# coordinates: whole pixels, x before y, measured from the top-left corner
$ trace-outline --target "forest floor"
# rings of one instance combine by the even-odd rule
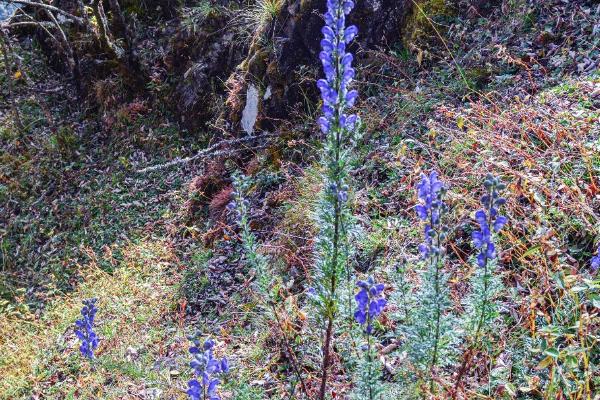
[[[27,67],[20,75],[0,77],[4,93],[9,79],[14,80],[25,133],[16,132],[10,108],[0,110],[0,263],[0,398],[184,399],[190,372],[187,336],[196,332],[217,338],[217,354],[229,357],[233,369],[221,392],[223,399],[287,398],[295,391],[287,353],[280,336],[292,336],[302,355],[310,391],[318,385],[318,350],[311,346],[301,301],[317,228],[311,218],[320,184],[316,130],[310,110],[299,120],[283,125],[281,136],[268,142],[264,150],[247,149],[251,159],[244,172],[252,176],[251,215],[263,249],[282,278],[282,325],[262,325],[254,317],[258,308],[248,290],[253,273],[244,268],[241,245],[223,213],[232,189],[227,183],[208,188],[238,167],[207,158],[145,173],[139,170],[195,154],[212,143],[206,133],[181,132],[163,111],[141,99],[117,106],[101,118],[99,110],[83,108],[69,83],[46,66],[35,46],[24,46],[20,53]],[[564,6],[509,11],[490,17],[454,18],[442,41],[427,28],[409,52],[390,50],[368,53],[372,62],[360,69],[359,90],[364,94],[357,110],[365,122],[352,173],[354,191],[351,201],[362,233],[357,241],[356,269],[391,284],[401,265],[409,282],[418,286],[417,253],[420,232],[414,218],[415,186],[421,172],[435,167],[450,186],[452,247],[448,264],[454,310],[462,310],[461,300],[474,269],[469,226],[478,204],[479,186],[489,171],[509,178],[507,210],[511,223],[499,242],[502,279],[509,291],[501,302],[505,321],[497,351],[494,382],[502,391],[479,398],[540,398],[540,354],[522,356],[507,374],[504,363],[529,336],[542,337],[556,326],[559,301],[573,290],[600,291],[588,264],[600,236],[600,87],[599,58],[600,7],[574,10]],[[98,297],[99,357],[92,363],[82,363],[73,329],[83,299]],[[377,329],[382,344],[395,344],[393,305]],[[347,378],[334,372],[331,385],[340,396],[348,391]],[[383,357],[390,374],[402,361],[402,354]],[[482,365],[475,379],[488,379],[492,372]],[[568,336],[564,346],[578,346]],[[598,312],[590,317],[598,327]]]

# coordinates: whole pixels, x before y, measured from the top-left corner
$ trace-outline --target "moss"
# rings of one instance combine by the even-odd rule
[[[247,59],[246,66],[246,71],[252,76],[259,77],[263,76],[267,69],[269,56],[269,52],[262,48],[257,48],[253,53],[252,51]]]
[[[435,31],[432,26],[429,20],[452,17],[456,14],[456,10],[451,6],[447,4],[446,0],[417,0],[417,5],[413,5],[412,11],[406,20],[403,38],[403,43],[407,48],[412,43],[424,37],[435,35]]]
[[[482,89],[490,83],[491,79],[491,71],[485,68],[481,67],[476,67],[474,68],[469,68],[464,71],[465,78],[469,84],[470,87],[478,89]]]

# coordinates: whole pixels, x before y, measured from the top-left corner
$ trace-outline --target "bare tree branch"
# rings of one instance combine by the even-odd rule
[[[78,92],[81,89],[79,64],[76,58],[76,56],[70,43],[64,31],[60,25],[54,14],[50,10],[45,10],[47,15],[51,19],[59,33],[60,33],[60,37],[63,42],[68,64],[71,70]]]
[[[28,26],[34,26],[39,27],[44,26],[50,28],[54,27],[54,23],[47,21],[19,21],[21,22],[17,22],[2,24],[0,24],[0,28],[10,29],[13,28]]]
[[[109,32],[107,20],[102,1],[98,0],[93,0],[90,6],[94,15],[96,19],[99,33],[99,39],[100,43],[104,50],[109,52],[114,58],[119,59],[119,53],[115,45],[111,41],[108,35]]]
[[[78,24],[84,26],[84,19],[76,16],[66,11],[54,6],[43,3],[36,2],[27,0],[0,0],[8,3],[12,3],[25,5],[42,8],[51,11],[61,14],[66,17],[72,20]]]
[[[48,21],[44,21],[44,23],[37,21],[31,16],[25,12],[21,12],[20,16],[21,15],[31,20],[22,24],[26,23],[34,25],[40,28],[45,31],[48,36],[60,47],[62,51],[64,51],[63,44],[47,29],[54,27],[53,23]],[[14,24],[19,24],[22,22],[17,22],[6,25],[8,27]]]
[[[192,156],[184,158],[177,158],[169,162],[149,167],[136,171],[138,173],[142,173],[151,172],[194,161],[210,154],[214,156],[222,155],[232,152],[223,150],[217,151],[215,150],[222,146],[240,144],[257,139],[267,139],[278,135],[274,133],[266,133],[261,135],[249,136],[241,138],[221,141],[202,150]]]

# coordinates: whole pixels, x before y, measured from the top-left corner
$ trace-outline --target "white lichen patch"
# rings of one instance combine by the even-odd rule
[[[246,103],[245,107],[242,114],[241,125],[243,130],[249,135],[253,133],[258,114],[259,92],[257,88],[254,85],[250,84],[247,90]]]

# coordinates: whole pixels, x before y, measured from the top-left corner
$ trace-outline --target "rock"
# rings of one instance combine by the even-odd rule
[[[205,127],[206,123],[219,114],[223,96],[226,90],[223,84],[247,54],[247,44],[235,39],[231,26],[231,15],[223,8],[214,7],[191,31],[183,23],[173,30],[164,60],[166,71],[176,79],[176,86],[171,97],[173,108],[180,117],[183,124],[187,129],[192,130]]]

